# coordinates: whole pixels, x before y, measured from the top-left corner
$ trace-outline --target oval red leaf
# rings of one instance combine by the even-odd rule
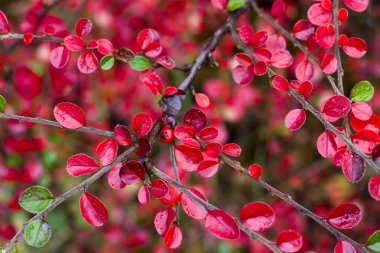
[[[176,225],[175,225],[171,227],[170,228],[166,234],[164,240],[166,246],[171,249],[176,249],[181,245],[183,237],[180,228]]]
[[[297,39],[306,41],[310,36],[314,34],[314,27],[309,21],[305,19],[302,19],[295,23],[295,24],[293,28],[293,34]]]
[[[50,54],[50,62],[55,68],[59,69],[64,67],[67,65],[69,58],[69,53],[68,49],[63,46],[60,46],[53,49]]]
[[[134,160],[131,160],[126,163],[120,170],[119,174],[122,182],[126,184],[127,185],[135,184],[140,182],[145,179],[146,173],[144,166],[139,162]]]
[[[148,188],[145,184],[141,186],[138,192],[138,199],[139,203],[144,205],[147,204],[150,200],[150,193]]]
[[[339,229],[349,229],[353,228],[358,225],[361,220],[362,216],[362,213],[358,206],[354,204],[348,203],[343,203],[334,208],[328,215],[327,217],[327,221],[333,226]]]
[[[380,176],[372,176],[368,183],[368,190],[372,198],[376,200],[376,201],[380,201]]]
[[[217,237],[221,239],[227,240],[231,240],[239,238],[240,234],[240,231],[237,223],[231,215],[224,211],[215,209],[208,212],[206,216],[205,225],[207,230]]]
[[[302,109],[294,109],[287,114],[285,118],[285,125],[290,131],[294,131],[299,129],[302,127],[306,120],[306,114],[304,110]]]
[[[98,40],[97,41],[98,46],[97,48],[100,54],[101,53],[103,55],[113,55],[114,53],[114,47],[111,41],[110,41],[106,39],[100,39]]]
[[[159,55],[162,51],[162,47],[160,43],[160,37],[157,31],[156,31],[152,29],[143,29],[138,35],[137,40],[137,44],[139,48],[146,56],[151,57],[155,57]]]
[[[365,162],[363,158],[356,154],[350,154],[346,155],[343,162],[342,169],[344,175],[350,182],[355,183],[359,182],[364,176],[366,170],[366,166]]]
[[[331,21],[332,17],[332,12],[323,8],[321,3],[316,3],[312,5],[311,5],[308,10],[307,14],[309,21],[315,25],[319,25],[318,26],[327,24]]]
[[[293,230],[287,230],[282,232],[277,236],[276,243],[279,249],[287,253],[293,253],[299,251],[302,247],[303,243],[303,239],[302,235],[297,232]]]
[[[244,225],[253,231],[258,232],[264,231],[272,226],[275,220],[275,214],[272,207],[267,204],[263,202],[251,202],[243,207],[240,212],[240,219]]]
[[[249,166],[249,173],[251,176],[251,177],[256,179],[260,177],[262,175],[263,171],[262,166],[261,166],[257,164],[253,164]]]
[[[311,80],[313,78],[314,74],[314,65],[307,60],[299,63],[296,68],[295,73],[298,80],[302,82]]]
[[[100,158],[100,164],[104,166],[111,164],[115,159],[117,155],[118,149],[118,145],[116,141],[114,140],[106,140],[102,142],[97,146],[96,151],[97,156]]]
[[[92,51],[88,51],[80,55],[77,62],[77,66],[80,72],[84,74],[88,74],[92,73],[98,68],[99,64],[98,59]]]
[[[213,140],[218,137],[218,130],[214,127],[208,127],[203,129],[202,129],[199,134],[199,138],[203,141],[205,141],[205,142]]]
[[[85,49],[86,47],[85,43],[81,37],[74,35],[69,35],[64,38],[64,44],[68,50],[69,49],[71,51],[80,51]]]
[[[107,180],[108,178],[108,183],[112,189],[121,189],[125,187],[126,185],[121,179],[120,175],[120,171],[123,165],[122,163],[119,163],[113,167],[108,174]]]
[[[198,164],[202,162],[204,158],[200,150],[196,148],[192,148],[184,145],[181,145],[176,147],[175,153],[178,167],[186,171],[196,171],[198,168]]]
[[[357,12],[362,12],[367,9],[367,8],[369,4],[369,0],[344,0],[344,3],[351,9]]]
[[[162,198],[169,192],[169,188],[167,183],[164,181],[160,179],[156,179],[151,182],[151,192],[154,197],[158,199]]]
[[[235,157],[238,157],[240,155],[242,151],[240,146],[234,143],[228,143],[223,146],[223,152],[228,155]]]
[[[201,177],[207,179],[212,177],[218,172],[219,166],[218,162],[216,161],[209,160],[205,160],[201,162],[198,167],[198,172],[200,176]]]
[[[210,143],[205,146],[205,152],[209,157],[214,158],[218,158],[218,157],[223,150],[223,146],[221,144],[217,143]]]
[[[327,100],[325,104],[323,109],[323,113],[331,117],[340,118],[346,116],[349,112],[351,108],[351,104],[350,100],[346,97],[341,95],[335,95]]]
[[[118,124],[117,124],[114,129],[114,135],[116,140],[120,145],[125,146],[130,146],[131,144],[131,136],[130,132],[128,128],[122,125]]]
[[[345,241],[339,240],[334,249],[334,253],[355,253],[357,252],[354,246],[353,246],[349,243]]]
[[[253,79],[253,68],[251,67],[236,66],[232,71],[232,75],[233,79],[237,84],[242,85],[248,85]]]
[[[154,72],[152,73],[143,79],[143,83],[151,90],[154,95],[157,95],[162,94],[163,85],[160,77]]]
[[[202,93],[196,93],[195,96],[196,101],[199,106],[203,108],[205,108],[209,107],[210,103],[210,100],[208,96]]]
[[[152,118],[146,113],[140,113],[135,115],[134,115],[132,119],[132,128],[134,132],[135,132],[137,136],[144,136],[148,135],[152,128],[153,124]]]
[[[200,131],[207,126],[207,120],[206,115],[200,110],[196,109],[192,109],[188,111],[187,111],[184,116],[184,123],[186,126],[190,126],[194,128],[194,130],[198,132]]]
[[[82,153],[71,156],[67,161],[66,170],[72,176],[79,176],[92,173],[99,169],[99,164],[91,157],[85,154]]]
[[[285,77],[281,76],[275,76],[272,81],[272,84],[275,89],[282,91],[287,91],[289,87],[289,83],[287,79]]]
[[[336,72],[338,66],[338,62],[334,55],[333,54],[329,54],[322,60],[321,65],[322,70],[324,73],[329,75],[335,73],[335,70]]]
[[[8,20],[6,16],[3,11],[0,10],[0,34],[6,34],[10,32],[10,28]]]
[[[87,192],[83,192],[80,198],[80,209],[82,217],[90,224],[94,226],[102,226],[107,222],[108,218],[108,214],[107,210],[103,204],[99,199]]]
[[[319,137],[317,141],[317,147],[319,154],[323,157],[328,158],[332,158],[335,154],[337,151],[337,146],[334,136],[335,138],[334,134],[329,130],[324,131]]]
[[[356,147],[357,147],[362,151],[365,153],[371,153],[375,146],[380,143],[380,136],[376,133],[370,130],[362,130],[358,132],[354,134],[353,133],[352,140]]]
[[[160,210],[156,215],[154,221],[154,225],[158,234],[162,237],[164,237],[167,233],[176,216],[176,212],[175,208],[171,207],[168,208],[163,210]]]
[[[205,219],[206,215],[207,215],[207,211],[203,205],[194,200],[186,194],[182,194],[182,207],[184,212],[189,216],[194,219],[200,220]],[[203,193],[198,190],[194,188],[189,188],[190,191],[197,196],[203,200],[207,202],[207,200]]]
[[[56,120],[64,127],[70,129],[77,129],[83,127],[86,123],[86,117],[84,113],[81,108],[76,105],[72,103],[66,102],[61,102],[54,107],[53,113]]]
[[[82,18],[78,19],[75,26],[76,32],[77,35],[81,37],[88,35],[91,31],[92,27],[92,23],[89,19],[85,18]]]

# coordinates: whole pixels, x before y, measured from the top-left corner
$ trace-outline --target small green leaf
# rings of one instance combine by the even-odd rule
[[[351,91],[350,97],[351,101],[356,102],[366,102],[371,100],[374,94],[374,88],[370,82],[366,81],[361,81],[355,85]]]
[[[24,238],[27,244],[33,247],[37,247],[38,248],[42,247],[47,244],[51,236],[51,228],[49,224],[45,221],[40,220],[37,220],[30,222],[25,229],[24,234]]]
[[[105,56],[101,59],[100,64],[101,68],[104,70],[108,70],[112,68],[115,62],[115,58],[112,56],[106,55],[108,56]]]
[[[0,112],[4,112],[6,108],[7,104],[7,103],[3,96],[1,94],[0,96]]]
[[[245,3],[245,1],[243,0],[229,0],[227,7],[228,12],[229,11],[233,11],[243,7]]]
[[[135,70],[139,71],[143,71],[147,69],[152,66],[151,62],[146,58],[142,56],[136,56],[133,60],[129,62],[130,67]]]
[[[14,246],[10,249],[9,253],[19,253],[19,250],[16,244],[15,246]]]
[[[38,213],[42,211],[48,207],[54,200],[54,198],[52,194],[49,190],[44,187],[40,186],[33,186],[28,188],[20,195],[19,200],[19,204],[22,208],[31,213]]]
[[[379,230],[375,232],[369,237],[367,244],[368,248],[376,252],[380,252],[380,230]]]

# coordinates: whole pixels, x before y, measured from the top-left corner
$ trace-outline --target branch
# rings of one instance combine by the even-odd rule
[[[50,42],[59,43],[63,43],[65,39],[58,37],[46,35],[34,35],[33,40],[50,41]],[[7,33],[9,34],[1,35],[0,36],[0,40],[24,40],[24,34],[14,33]]]
[[[188,189],[186,186],[179,183],[172,179],[160,170],[153,165],[149,163],[147,163],[147,165],[152,172],[159,178],[169,183],[174,186],[180,191],[184,194],[185,194],[195,201],[201,205],[208,211],[209,211],[216,209],[220,209],[215,206],[207,202],[200,198]],[[262,236],[258,233],[254,232],[249,229],[243,224],[241,222],[239,219],[235,218],[236,222],[238,223],[239,229],[243,231],[251,238],[259,241],[265,245],[274,252],[279,253],[281,253],[281,250],[277,247],[275,242],[269,240]]]
[[[0,113],[0,118],[17,120],[21,122],[30,122],[45,125],[57,127],[66,130],[70,130],[75,131],[84,132],[101,135],[103,136],[112,137],[115,135],[112,131],[103,130],[95,128],[88,127],[84,127],[77,129],[69,129],[65,128],[58,123],[57,121],[53,121],[37,117],[37,118],[21,116],[12,114],[4,113]]]
[[[287,92],[300,102],[303,107],[314,115],[326,128],[326,129],[330,130],[335,134],[355,153],[362,157],[366,162],[370,166],[375,170],[377,174],[380,174],[380,166],[375,163],[370,156],[367,155],[358,148],[346,137],[340,131],[335,128],[335,126],[325,119],[320,111],[315,108],[305,100],[303,96],[290,88]],[[233,39],[238,47],[239,48],[246,53],[257,63],[257,59],[252,52],[241,40],[237,33],[236,28],[231,26],[231,32]],[[268,76],[271,77],[278,75],[275,71],[268,66]]]
[[[57,197],[51,205],[50,205],[44,210],[32,217],[31,219],[24,223],[22,227],[12,239],[4,246],[3,250],[7,252],[17,243],[24,231],[27,225],[33,221],[44,218],[53,210],[63,202],[72,196],[76,193],[86,188],[91,184],[101,177],[119,163],[123,161],[133,152],[137,149],[138,145],[136,144],[128,149],[123,153],[117,157],[113,163],[102,168],[96,173],[81,183],[77,185],[63,194]]]
[[[259,9],[258,5],[256,0],[248,0],[254,11],[261,17],[266,20],[274,26],[278,32],[284,36],[290,41],[292,42],[294,46],[299,48],[307,57],[310,61],[314,63],[319,69],[319,70],[323,72],[320,66],[320,64],[318,60],[308,51],[307,47],[306,47],[293,36],[293,34],[288,31],[284,28],[271,16]],[[337,87],[335,83],[334,78],[330,75],[325,74],[325,76],[328,80],[329,81],[331,86],[336,94],[341,94],[341,92]]]
[[[346,241],[350,243],[362,252],[369,253],[365,245],[359,243],[342,233],[329,224],[324,218],[317,215],[294,200],[293,200],[291,196],[284,193],[275,188],[267,183],[261,179],[256,179],[251,177],[248,171],[241,166],[239,162],[231,159],[225,155],[222,154],[220,157],[222,160],[224,162],[241,174],[248,177],[255,182],[260,186],[268,191],[269,193],[278,197],[296,209],[302,214],[307,216],[317,222],[335,236],[338,240],[342,240]]]

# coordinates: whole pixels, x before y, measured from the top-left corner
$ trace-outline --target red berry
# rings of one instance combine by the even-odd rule
[[[174,133],[173,129],[169,128],[166,128],[162,129],[162,130],[160,134],[160,139],[164,142],[169,143],[173,141],[174,139]]]

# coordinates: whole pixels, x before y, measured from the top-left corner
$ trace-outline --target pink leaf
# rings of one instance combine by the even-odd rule
[[[70,157],[67,161],[66,171],[72,176],[79,176],[89,174],[94,172],[99,169],[99,164],[91,157],[85,154],[81,153]]]
[[[368,183],[368,190],[372,198],[376,200],[376,201],[380,201],[380,176],[372,176]]]
[[[99,64],[98,59],[91,50],[80,55],[77,62],[77,66],[80,72],[84,74],[89,74],[93,72],[97,69]]]
[[[295,109],[293,110],[292,110],[286,115],[285,120],[285,125],[290,131],[294,131],[297,130],[302,127],[306,120],[306,114],[304,110],[302,109]]]
[[[239,231],[238,225],[232,216],[231,216],[226,212],[220,210],[214,209],[216,210],[209,211],[206,217],[205,224],[207,230],[217,237],[221,239],[227,240],[231,240],[239,238],[240,234],[240,229]]]
[[[314,34],[314,27],[308,20],[302,19],[295,23],[295,24],[293,28],[293,34],[297,39],[306,41],[310,36]]]
[[[331,21],[332,17],[332,12],[327,10],[323,8],[321,3],[316,3],[312,5],[311,5],[307,13],[309,19],[311,23],[318,26],[327,24]]]
[[[334,55],[333,54],[329,54],[322,60],[321,65],[322,71],[326,74],[332,74],[336,71],[338,66],[338,62]]]
[[[153,121],[151,117],[146,113],[141,113],[134,115],[132,119],[132,127],[133,131],[138,135],[136,136],[144,136],[148,135],[151,130],[153,126]]]
[[[203,108],[205,108],[209,107],[210,103],[210,100],[208,96],[202,93],[196,93],[195,96],[196,101],[199,106]]]
[[[240,156],[241,152],[242,151],[240,146],[234,143],[228,143],[223,146],[223,152],[227,154],[228,155],[235,157],[236,157]]]
[[[218,162],[217,161],[209,160],[205,160],[201,162],[198,167],[198,172],[200,176],[201,177],[207,179],[212,177],[218,172],[219,166]]]
[[[130,132],[128,128],[122,125],[118,124],[117,124],[114,129],[114,135],[116,140],[120,145],[125,146],[130,146],[131,144],[131,136]]]
[[[357,12],[362,12],[367,9],[367,8],[369,4],[369,0],[343,0],[346,5],[351,9]]]
[[[159,211],[156,215],[154,220],[154,224],[157,232],[161,237],[164,237],[167,233],[176,216],[176,211],[173,207],[169,207],[169,208]]]
[[[293,230],[285,230],[287,231],[283,231],[277,236],[276,243],[277,245],[280,250],[286,253],[291,253],[299,251],[302,247],[303,243],[303,239],[302,235],[297,232]]]
[[[252,82],[253,78],[253,71],[252,67],[248,67],[238,66],[232,70],[232,75],[233,79],[237,84],[242,85],[247,85]]]
[[[358,103],[353,103],[351,106],[352,114],[358,119],[362,121],[366,121],[370,119],[371,118],[373,113],[372,110],[371,106],[364,102],[356,102]]]
[[[111,41],[110,41],[106,39],[100,39],[98,40],[97,41],[98,46],[97,48],[100,54],[101,53],[103,55],[113,55],[114,53],[114,47]]]
[[[102,142],[97,146],[96,151],[97,156],[100,158],[100,164],[104,166],[111,164],[115,159],[117,155],[118,150],[118,146],[116,141],[114,140],[106,140]]]
[[[92,26],[92,21],[86,18],[81,18],[76,22],[75,29],[76,27],[76,32],[78,36],[83,37],[87,35],[91,32]]]
[[[343,51],[349,56],[355,58],[360,58],[365,55],[368,49],[368,47],[365,41],[359,38],[355,37],[348,39],[347,43],[343,43],[345,44],[342,46]]]
[[[343,203],[336,207],[329,213],[327,217],[327,221],[333,226],[339,229],[351,229],[357,226],[361,220],[362,217],[362,213],[358,206],[354,204],[348,203]]]
[[[286,68],[290,66],[293,62],[293,58],[289,51],[285,49],[278,49],[280,50],[276,50],[273,54],[270,63],[271,65],[277,68]]]
[[[143,29],[138,35],[137,40],[137,44],[139,48],[146,56],[151,57],[155,57],[159,55],[162,51],[162,47],[160,43],[160,37],[157,31],[156,31],[152,29]]]
[[[351,108],[351,104],[350,100],[346,97],[341,95],[335,95],[328,99],[325,104],[323,109],[323,113],[331,117],[341,118],[347,115],[349,112]]]
[[[349,243],[345,241],[339,240],[334,249],[334,253],[355,253],[357,252],[354,246],[353,246]]]
[[[58,104],[54,107],[54,111],[53,111],[55,119],[64,127],[68,128],[69,129],[77,129],[83,127],[86,123],[86,117],[84,113],[81,108],[80,108],[76,105],[72,103],[67,102],[63,102]]]
[[[380,137],[377,133],[370,130],[362,130],[352,135],[352,141],[356,147],[357,147],[362,151],[365,153],[371,153],[375,146],[380,143]]]
[[[207,211],[204,206],[200,204],[196,201],[194,200],[186,194],[182,194],[182,203],[183,211],[189,216],[194,219],[200,220],[205,219],[206,215],[207,215]],[[189,192],[190,191],[197,196],[203,200],[207,202],[207,200],[203,193],[198,190],[194,188],[189,188]]]
[[[253,231],[257,232],[261,232],[266,230],[270,228],[273,224],[275,220],[275,214],[272,207],[267,204],[263,202],[251,202],[243,207],[240,212],[240,219],[244,225]]]
[[[328,158],[332,158],[335,154],[337,151],[337,145],[334,138],[334,134],[329,130],[324,131],[319,137],[317,141],[317,147],[319,154],[323,157]]]
[[[302,82],[305,81],[309,81],[313,78],[314,74],[314,67],[312,63],[311,63],[307,60],[300,62],[297,66],[295,72],[297,79]]]
[[[171,249],[176,249],[181,245],[183,237],[180,228],[176,225],[173,226],[172,225],[166,234],[164,240],[166,246]]]
[[[0,34],[6,34],[10,32],[10,28],[8,20],[6,16],[3,11],[0,10]]]
[[[86,47],[85,43],[81,37],[74,35],[69,35],[64,38],[64,44],[68,50],[69,49],[71,51],[80,51],[85,49]]]
[[[355,183],[359,182],[364,177],[366,169],[366,165],[364,159],[358,155],[356,154],[349,154],[345,156],[342,167],[342,171],[344,175],[350,182]]]
[[[108,174],[107,180],[108,178],[108,183],[112,189],[121,189],[125,187],[126,185],[121,179],[120,175],[120,171],[123,165],[122,163],[119,163],[113,167]]]
[[[138,199],[139,203],[144,205],[148,203],[150,199],[150,195],[148,187],[145,184],[141,186],[138,192]]]
[[[63,46],[60,46],[53,49],[50,54],[50,61],[53,66],[58,69],[65,67],[67,65],[69,58],[69,53],[68,49]]]

